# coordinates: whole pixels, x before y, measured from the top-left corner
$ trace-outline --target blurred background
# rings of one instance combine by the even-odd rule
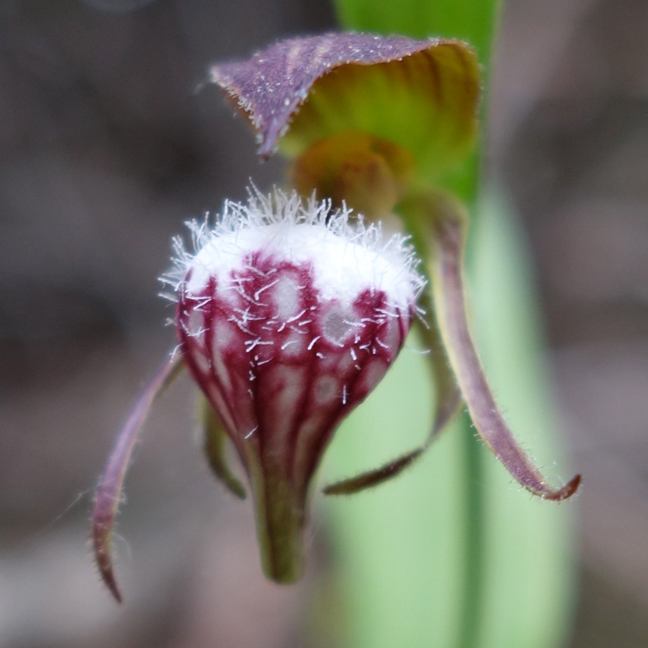
[[[174,342],[173,329],[164,326],[173,308],[157,297],[157,278],[168,265],[170,237],[182,231],[182,221],[220,207],[224,198],[243,199],[249,176],[263,189],[282,178],[281,161],[258,164],[253,139],[211,86],[198,91],[211,61],[244,56],[279,37],[334,28],[334,13],[327,3],[286,0],[250,0],[244,3],[201,0],[1,0],[0,19],[0,644],[2,648],[160,647],[287,648],[310,645],[313,594],[327,569],[326,531],[314,520],[310,565],[305,581],[290,589],[269,585],[260,574],[250,505],[234,503],[209,474],[195,442],[192,387],[182,380],[159,405],[148,422],[127,483],[128,504],[120,517],[116,547],[126,605],[116,606],[95,575],[87,541],[91,493],[113,439],[142,385]],[[643,0],[509,0],[505,9],[490,109],[489,174],[507,190],[528,234],[538,272],[554,387],[573,464],[587,479],[580,498],[580,597],[571,648],[644,647],[648,644],[648,41],[648,4]]]

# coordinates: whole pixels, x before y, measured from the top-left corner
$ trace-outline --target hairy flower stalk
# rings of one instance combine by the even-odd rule
[[[178,241],[176,326],[185,363],[234,443],[250,481],[254,497],[264,569],[271,579],[289,583],[300,576],[302,540],[309,486],[318,462],[338,423],[376,386],[401,348],[415,312],[415,301],[423,285],[410,249],[398,235],[383,244],[379,227],[349,222],[349,211],[344,209],[331,213],[329,203],[304,202],[295,194],[288,196],[277,192],[270,196],[253,195],[247,206],[229,203],[214,227],[192,225],[197,252],[188,255]]]

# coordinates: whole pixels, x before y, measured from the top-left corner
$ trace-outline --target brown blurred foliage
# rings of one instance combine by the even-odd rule
[[[325,551],[315,551],[308,578],[295,589],[278,589],[261,578],[249,506],[234,504],[210,478],[194,440],[191,388],[183,382],[153,414],[128,482],[129,505],[121,517],[116,547],[127,604],[118,609],[97,581],[86,544],[89,495],[115,432],[142,382],[174,342],[172,330],[163,326],[172,309],[157,297],[157,277],[168,264],[170,236],[181,231],[183,220],[220,207],[224,197],[242,199],[250,175],[262,189],[281,178],[281,162],[257,163],[253,140],[211,87],[197,91],[211,62],[244,55],[281,36],[332,28],[334,17],[327,3],[259,0],[238,3],[210,0],[4,0],[0,5],[0,542],[0,645],[4,648],[280,646],[305,646],[310,584],[321,575]],[[648,4],[643,0],[509,0],[492,95],[489,165],[492,176],[504,185],[525,224],[538,265],[556,391],[565,415],[575,468],[587,476],[581,500],[582,592],[573,648],[637,647],[648,645],[648,151]]]

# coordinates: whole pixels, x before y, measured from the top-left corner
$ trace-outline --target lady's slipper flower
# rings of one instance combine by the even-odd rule
[[[219,439],[223,431],[233,442],[249,480],[256,510],[258,532],[265,573],[275,581],[291,582],[300,576],[303,531],[310,484],[323,452],[340,421],[373,390],[397,356],[416,313],[416,301],[425,283],[417,271],[413,251],[400,234],[384,240],[379,226],[350,218],[350,209],[331,210],[330,202],[303,201],[296,193],[265,196],[255,192],[246,206],[228,202],[214,225],[191,223],[195,252],[186,252],[180,239],[176,240],[175,269],[163,279],[172,285],[177,303],[175,323],[180,342],[179,351],[188,370],[207,400],[207,452],[214,469],[239,496],[245,493],[227,469]],[[101,536],[96,554],[106,553],[107,537]],[[116,593],[108,559],[108,581]]]

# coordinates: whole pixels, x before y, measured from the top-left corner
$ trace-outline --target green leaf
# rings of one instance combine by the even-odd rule
[[[358,496],[356,501],[326,501],[347,613],[347,645],[356,648],[404,646],[438,648],[551,648],[564,644],[573,607],[572,502],[557,505],[521,494],[505,471],[475,439],[469,422],[465,417],[443,435],[428,454],[395,483]],[[569,475],[561,453],[542,356],[535,299],[526,251],[506,205],[492,197],[477,205],[479,159],[477,154],[441,184],[465,202],[474,218],[469,259],[469,274],[476,336],[487,374],[512,425],[542,466],[561,465],[561,476]],[[431,389],[422,359],[405,351],[380,388],[336,436],[327,468],[328,477],[351,472],[368,463],[379,463],[420,437],[429,418]],[[490,56],[499,3],[495,0],[334,0],[343,27],[382,34],[402,33],[414,37],[438,36],[464,38],[477,50],[488,92]]]
[[[395,481],[352,497],[326,501],[325,512],[330,522],[339,580],[348,613],[347,645],[356,648],[428,647],[433,648],[553,648],[564,640],[571,612],[573,578],[571,523],[575,505],[569,502],[558,505],[527,496],[477,440],[465,416],[443,433],[427,454]],[[488,198],[480,210],[470,271],[472,303],[484,365],[501,403],[523,444],[543,466],[559,465],[562,478],[570,473],[561,452],[540,350],[537,320],[526,254],[509,213],[503,205]],[[430,381],[425,358],[411,349],[412,339],[374,394],[351,416],[334,438],[324,471],[329,479],[355,473],[359,468],[381,463],[424,438],[432,410]]]
[[[369,0],[333,0],[341,23],[344,28],[380,34],[402,34],[415,38],[442,37],[463,39],[470,43],[477,51],[482,64],[489,63],[493,28],[499,4],[499,0],[407,0],[398,2]]]
[[[539,323],[541,319],[529,268],[528,251],[516,220],[502,196],[496,193],[485,196],[475,225],[473,253],[469,270],[478,340],[486,372],[511,425],[525,446],[555,482],[570,477],[572,472],[566,461],[545,364]],[[484,594],[482,608],[481,646],[491,648],[548,648],[563,645],[573,617],[575,580],[573,524],[577,502],[569,501],[557,505],[526,496],[513,486],[506,472],[493,461],[484,461],[484,516],[486,521],[484,556]]]
[[[455,470],[462,459],[462,440],[455,425],[440,435],[430,451],[402,475],[386,484],[348,498],[326,499],[325,512],[330,524],[337,575],[342,588],[348,624],[346,645],[354,648],[435,647],[455,646],[459,633],[465,553],[465,512],[462,505],[468,485],[464,471]],[[355,473],[359,468],[381,463],[424,439],[433,415],[429,395],[432,390],[426,358],[415,350],[416,334],[412,334],[396,362],[377,389],[349,418],[337,433],[327,454],[324,472],[329,479]]]
[[[501,4],[499,0],[333,0],[340,23],[344,28],[379,34],[401,34],[416,38],[440,37],[445,38],[457,38],[467,41],[475,50],[482,68],[482,83],[486,94],[482,99],[481,110],[484,115],[489,85],[491,57],[497,18]],[[450,191],[465,202],[473,214],[478,186],[479,156],[474,153],[461,165],[441,179],[440,186]]]

